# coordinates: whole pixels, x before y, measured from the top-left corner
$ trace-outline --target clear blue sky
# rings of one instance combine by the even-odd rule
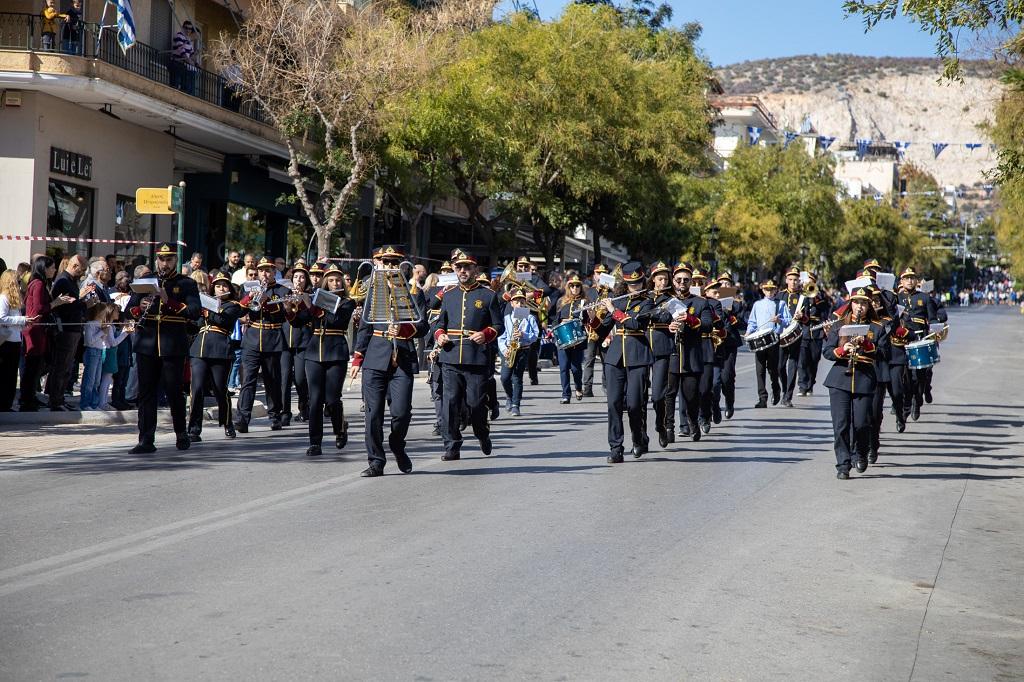
[[[725,65],[746,60],[807,54],[846,53],[874,56],[905,56],[928,57],[935,56],[932,38],[901,18],[886,22],[865,35],[862,22],[857,18],[844,19],[841,0],[704,0],[698,1],[668,0],[674,11],[672,24],[677,25],[696,20],[703,25],[704,30],[700,45],[714,65]],[[558,15],[569,0],[535,0],[543,18],[548,19]],[[511,6],[510,0],[504,0],[503,5]]]

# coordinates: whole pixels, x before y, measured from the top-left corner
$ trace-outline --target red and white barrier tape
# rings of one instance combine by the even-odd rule
[[[15,235],[0,235],[0,240],[23,241],[42,241],[65,242],[78,242],[112,244],[130,244],[157,245],[167,243],[163,241],[147,241],[125,240],[86,238],[38,236]],[[174,243],[182,247],[187,246],[187,244],[179,241]]]

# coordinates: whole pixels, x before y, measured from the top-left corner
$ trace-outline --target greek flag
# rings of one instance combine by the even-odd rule
[[[934,158],[938,158],[941,153],[948,145],[947,143],[936,142],[938,143],[932,143]]]
[[[901,161],[904,158],[905,154],[911,143],[908,141],[894,141],[894,146],[897,152],[898,157]]]
[[[789,144],[791,143],[799,137],[798,133],[790,131],[785,131],[785,139],[784,148],[788,148]]]
[[[828,150],[828,149],[835,140],[835,137],[823,136],[818,136],[817,140],[820,148],[824,150]]]
[[[118,29],[117,40],[123,52],[126,53],[128,48],[132,47],[136,41],[136,29],[130,0],[110,0],[115,5],[117,14],[117,20],[116,24]]]
[[[975,150],[984,146],[980,143],[965,143],[965,146],[972,154],[974,150]]]
[[[760,127],[748,126],[747,129],[749,141],[750,145],[756,145],[760,139],[762,132],[762,128]]]
[[[855,141],[857,150],[857,157],[862,159],[866,154],[871,144],[872,140],[868,139],[858,139]]]

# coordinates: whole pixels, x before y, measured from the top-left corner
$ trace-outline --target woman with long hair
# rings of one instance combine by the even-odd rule
[[[188,425],[188,434],[190,442],[200,442],[203,422],[204,402],[207,386],[211,388],[218,405],[218,423],[223,426],[226,438],[236,438],[231,412],[231,404],[227,394],[228,388],[228,378],[234,357],[230,336],[235,327],[236,321],[245,316],[248,311],[237,302],[237,297],[229,273],[217,272],[212,277],[213,296],[219,300],[220,311],[213,311],[203,308],[202,313],[204,325],[200,329],[190,348],[191,383],[190,390],[190,407]]]
[[[189,275],[192,280],[196,282],[199,293],[210,295],[210,279],[206,272],[199,270],[195,270]]]
[[[36,392],[48,349],[48,337],[47,326],[30,326],[23,332],[25,360],[21,384],[20,411],[29,412],[38,411],[39,405]],[[38,256],[33,263],[25,297],[25,316],[38,321],[48,321],[51,313],[51,301],[49,291],[56,269],[53,260],[47,256]]]
[[[312,336],[302,355],[309,389],[309,419],[308,424],[309,446],[306,452],[307,456],[318,456],[322,454],[321,446],[323,438],[323,414],[326,407],[332,423],[336,448],[341,449],[346,445],[348,437],[341,396],[350,354],[346,334],[356,304],[348,295],[340,268],[333,263],[325,269],[319,288],[342,298],[335,312],[330,312],[321,307],[314,306],[310,312],[312,323]]]
[[[578,274],[572,274],[567,280],[564,294],[552,306],[548,316],[550,328],[575,319],[586,325],[591,315],[583,309],[588,302],[583,294],[583,283]],[[561,404],[568,404],[571,399],[570,372],[575,388],[575,396],[577,401],[583,400],[582,365],[586,344],[582,343],[569,348],[561,348],[557,350],[561,387]]]
[[[851,466],[856,466],[858,472],[866,471],[872,432],[872,410],[876,387],[876,362],[887,353],[888,340],[885,328],[879,323],[868,289],[857,287],[850,293],[848,309],[830,329],[822,351],[823,357],[834,362],[824,383],[829,390],[831,414],[833,423],[837,476],[841,480],[848,479]]]
[[[22,349],[22,329],[31,319],[21,314],[22,298],[17,273],[11,269],[0,273],[0,412],[9,412],[12,408],[16,390],[17,378]]]
[[[311,319],[306,308],[293,305],[294,317],[285,321],[282,328],[285,339],[285,348],[281,354],[282,420],[282,426],[288,426],[292,418],[292,385],[295,385],[298,401],[296,421],[303,422],[308,421],[308,388],[302,352],[309,343],[312,330],[310,324]],[[296,261],[291,270],[292,294],[310,294],[309,274],[304,261]]]

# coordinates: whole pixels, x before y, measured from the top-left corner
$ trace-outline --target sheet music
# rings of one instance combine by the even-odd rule
[[[606,273],[601,273],[598,277],[597,285],[603,287],[610,289],[614,288],[616,284],[616,280],[614,276]]]
[[[925,293],[932,293],[934,290],[934,280],[926,280],[921,286],[921,291]]]
[[[523,320],[529,317],[531,313],[529,309],[523,306],[512,309],[512,316],[513,320]]]
[[[694,285],[689,288],[690,293],[695,296],[701,296],[702,292],[701,287],[696,285]]]
[[[870,278],[866,277],[862,277],[852,280],[846,281],[845,284],[848,292],[851,293],[854,289],[862,287],[866,287],[872,283]]]
[[[844,325],[839,331],[839,336],[844,337],[854,337],[866,335],[870,329],[870,325]]]
[[[133,281],[130,286],[133,292],[144,294],[158,294],[160,290],[159,282],[157,278],[141,278]]]
[[[666,303],[666,310],[670,313],[673,318],[684,313],[687,312],[687,307],[681,300],[673,298]]]
[[[456,274],[452,273],[446,273],[439,276],[437,282],[437,287],[443,287],[454,286],[458,284],[458,278]]]
[[[735,299],[732,297],[728,297],[719,300],[723,308],[723,311],[729,311],[732,307]]]
[[[888,291],[893,291],[896,280],[896,275],[892,273],[884,273],[880,272],[876,274],[876,283],[879,288]]]
[[[945,327],[945,323],[931,323],[929,326],[929,333],[936,334],[941,332]]]
[[[221,306],[219,299],[200,292],[200,301],[203,308],[212,312],[220,312]]]

